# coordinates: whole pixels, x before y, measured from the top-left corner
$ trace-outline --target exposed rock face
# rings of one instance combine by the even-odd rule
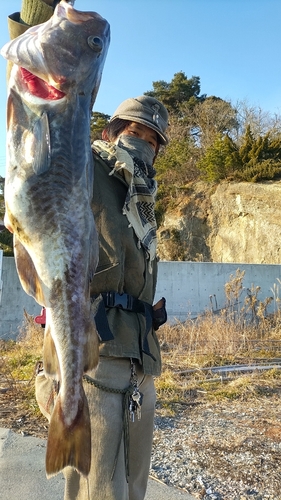
[[[167,211],[163,224],[158,230],[158,252],[161,260],[182,260],[239,263],[256,263],[277,264],[281,263],[281,181],[276,182],[252,183],[222,183],[217,186],[211,186],[202,182],[189,186],[179,198],[175,209]]]

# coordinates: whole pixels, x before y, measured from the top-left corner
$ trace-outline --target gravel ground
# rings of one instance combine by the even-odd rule
[[[278,395],[244,401],[238,400],[231,402],[225,401],[212,403],[201,399],[173,405],[173,416],[167,416],[168,410],[171,415],[171,407],[167,408],[159,402],[156,413],[153,449],[150,475],[160,481],[183,490],[202,500],[239,500],[254,499],[281,500],[281,404]],[[0,391],[0,427],[9,428],[16,432],[43,438],[47,438],[47,429],[46,420],[40,415],[35,416],[25,409],[22,399],[11,391]]]
[[[161,409],[157,411],[151,469],[151,475],[170,485],[180,488],[203,500],[211,499],[224,500],[265,499],[276,500],[281,499],[281,407],[279,398],[262,399],[244,402],[202,403],[192,406],[178,406],[173,417],[161,416]]]

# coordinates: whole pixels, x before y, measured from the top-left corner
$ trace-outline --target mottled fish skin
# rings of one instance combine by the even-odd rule
[[[98,259],[98,240],[91,208],[91,201],[93,189],[93,162],[90,144],[90,112],[99,86],[110,37],[108,23],[96,13],[78,11],[63,0],[56,7],[53,17],[46,23],[29,29],[22,35],[4,46],[1,52],[4,57],[14,63],[10,74],[7,111],[7,168],[5,181],[6,225],[14,234],[14,247],[17,269],[23,288],[42,306],[46,307],[46,323],[44,343],[44,365],[46,374],[59,380],[60,389],[50,421],[46,458],[46,472],[48,477],[57,473],[67,466],[71,466],[87,477],[89,472],[91,457],[91,437],[89,411],[82,383],[83,373],[98,364],[98,339],[90,308],[89,284],[94,274]]]

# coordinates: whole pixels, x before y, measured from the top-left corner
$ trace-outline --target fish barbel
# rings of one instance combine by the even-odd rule
[[[81,474],[87,476],[90,469],[91,455],[91,435],[89,410],[82,383],[83,374],[98,364],[98,340],[90,305],[89,285],[96,269],[98,258],[98,239],[91,207],[93,188],[93,160],[90,143],[90,114],[99,86],[110,37],[108,23],[95,12],[79,12],[63,0],[57,6],[51,19],[45,23],[29,29],[23,34],[5,45],[1,51],[2,55],[13,63],[9,80],[7,110],[7,166],[5,182],[5,224],[14,235],[14,252],[18,274],[24,290],[46,309],[46,323],[43,352],[44,369],[47,376],[58,379],[60,388],[50,420],[46,457],[46,473],[48,477],[57,473],[67,466],[72,466]]]

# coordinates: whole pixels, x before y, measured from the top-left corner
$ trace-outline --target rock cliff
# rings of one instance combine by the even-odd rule
[[[230,183],[224,182],[216,186],[200,182],[195,184],[191,184],[177,196],[173,207],[166,212],[162,225],[158,228],[158,252],[161,260],[179,260],[219,262],[234,263],[277,264],[281,263],[281,181],[257,183]]]

